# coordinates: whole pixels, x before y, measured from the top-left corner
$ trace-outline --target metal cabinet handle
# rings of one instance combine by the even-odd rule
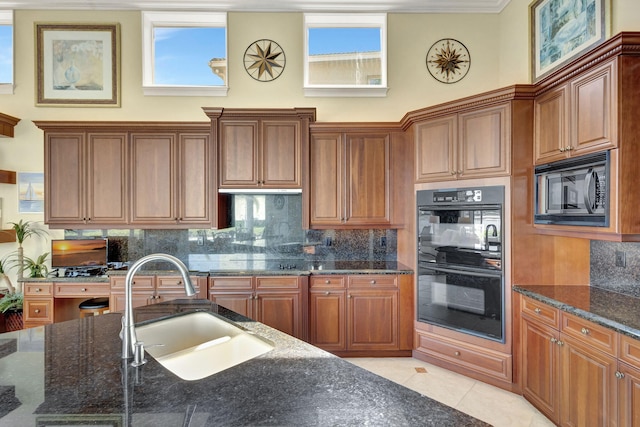
[[[534,311],[536,314],[540,314],[541,313],[541,309],[539,308],[535,308]]]
[[[456,175],[456,171],[451,171],[450,174],[452,175]]]
[[[326,284],[330,284],[330,280],[327,279],[327,281],[326,279],[324,283]]]
[[[455,356],[459,356],[462,354],[458,351],[455,351],[454,354]]]
[[[41,292],[41,288],[35,288],[35,292]]]
[[[40,313],[40,309],[35,309],[34,312],[35,313],[37,314]]]
[[[567,151],[571,151],[573,148],[570,146],[566,146],[565,149]]]
[[[616,378],[619,379],[623,379],[625,377],[624,373],[620,372],[621,371],[616,371],[615,374]]]
[[[590,334],[590,330],[588,328],[584,328],[584,326],[581,330],[581,333],[585,335],[589,335]]]
[[[557,343],[558,340],[556,338],[552,337],[550,339],[551,344],[552,343]]]
[[[564,345],[564,342],[560,340],[557,340],[557,345],[562,346]]]
[[[374,285],[372,284],[376,284],[376,280],[372,280],[371,279],[370,284]]]
[[[85,292],[88,290],[85,288],[81,288],[81,292]]]
[[[352,295],[350,294],[347,295],[348,298],[352,298]]]
[[[331,292],[327,291],[326,290],[325,295],[329,296],[327,295],[330,295],[330,293]]]

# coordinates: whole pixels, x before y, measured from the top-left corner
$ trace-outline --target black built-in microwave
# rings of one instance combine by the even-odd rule
[[[610,200],[609,193],[610,155],[609,151],[596,153],[537,166],[535,170],[535,206],[534,223],[581,226],[609,227]]]

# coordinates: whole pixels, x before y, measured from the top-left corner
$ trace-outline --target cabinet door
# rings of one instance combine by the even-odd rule
[[[571,141],[572,155],[579,155],[616,147],[615,129],[613,125],[615,121],[613,108],[616,103],[614,98],[616,94],[613,88],[618,86],[615,81],[616,71],[616,61],[610,61],[570,83],[571,93]]]
[[[299,292],[256,292],[256,313],[253,317],[259,321],[282,332],[298,338],[302,338],[302,322],[300,298]]]
[[[222,188],[257,187],[259,183],[258,166],[258,121],[222,121],[220,125],[219,156],[219,186]]]
[[[260,165],[261,169],[259,173],[261,186],[279,188],[301,188],[301,162],[302,156],[301,152],[300,125],[299,121],[273,121],[263,120],[261,126],[261,151],[259,155],[262,160]]]
[[[310,320],[310,343],[328,351],[342,351],[346,350],[346,318],[345,291],[340,289],[312,289],[310,292],[310,310],[309,314]]]
[[[561,411],[560,424],[570,426],[609,426],[616,425],[617,417],[617,388],[616,377],[617,359],[602,352],[592,349],[578,340],[561,333],[562,348],[561,353],[561,398],[560,405]]]
[[[458,114],[458,135],[457,178],[471,178],[507,175],[510,170],[510,104],[504,104],[499,106]]]
[[[212,193],[210,174],[210,143],[208,134],[180,134],[178,142],[178,185],[179,189],[178,220],[181,224],[200,225],[211,223],[211,207]]]
[[[567,90],[567,86],[562,86],[546,93],[536,98],[534,102],[534,149],[535,163],[539,164],[566,158],[569,152],[565,148],[569,146],[568,125],[568,112],[569,104]]]
[[[157,224],[176,223],[177,218],[176,211],[175,160],[175,134],[132,134],[131,139],[131,202],[132,214],[131,221],[135,224]]]
[[[426,182],[446,180],[451,179],[453,174],[455,177],[456,166],[455,162],[456,156],[456,144],[457,120],[455,115],[431,120],[416,125],[415,132],[416,166],[416,182]]]
[[[108,134],[90,133],[87,136],[87,169],[86,173],[87,215],[87,222],[94,224],[126,224],[128,219],[127,182],[127,133]]]
[[[640,427],[640,369],[624,363],[620,362],[618,368],[622,378],[618,380],[618,391],[619,403],[618,424],[619,427]]]
[[[365,135],[347,134],[346,139],[347,161],[346,170],[346,202],[347,224],[385,225],[390,223],[390,139],[388,134],[375,134]]]
[[[86,220],[84,188],[84,145],[85,137],[84,133],[47,133],[45,140],[45,174],[47,178],[45,182],[46,201],[45,206],[45,222],[49,224],[66,223],[82,223]]]
[[[345,160],[341,133],[329,133],[327,134],[315,134],[311,136],[310,153],[310,186],[311,192],[310,196],[311,214],[310,222],[312,226],[332,225],[339,224],[343,221],[344,179],[342,173]]]
[[[398,316],[397,291],[378,290],[374,291],[356,290],[349,290],[347,296],[347,350],[398,350]]]
[[[254,297],[253,292],[210,292],[209,299],[219,305],[249,318],[256,320],[254,313]]]
[[[555,423],[559,422],[559,354],[560,348],[557,344],[559,335],[558,331],[548,327],[538,321],[531,320],[523,315],[522,320],[522,380],[523,396]]]

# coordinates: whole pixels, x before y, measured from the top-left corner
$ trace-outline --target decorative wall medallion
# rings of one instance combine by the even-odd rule
[[[284,52],[280,45],[274,41],[266,39],[262,39],[254,42],[246,49],[244,56],[244,65],[247,72],[254,79],[260,81],[270,81],[274,80],[280,76],[284,69],[286,61]]]
[[[452,39],[442,39],[432,45],[427,54],[426,63],[429,73],[437,80],[444,83],[454,83],[465,77],[469,70],[471,63],[470,55],[468,49],[459,41]]]

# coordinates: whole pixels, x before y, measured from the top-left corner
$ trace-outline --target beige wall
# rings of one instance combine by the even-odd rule
[[[500,14],[392,14],[388,16],[388,96],[384,98],[308,98],[303,95],[302,57],[303,30],[302,15],[297,13],[229,13],[229,92],[227,97],[144,97],[141,88],[141,21],[139,12],[89,11],[15,11],[15,95],[0,95],[0,112],[20,118],[14,139],[0,138],[0,168],[19,171],[43,171],[42,133],[33,125],[32,120],[170,120],[207,121],[200,107],[317,107],[318,121],[399,121],[406,112],[515,83],[527,83],[529,79],[529,52],[528,7],[531,0],[513,0]],[[121,28],[122,87],[121,108],[54,108],[34,106],[34,22],[83,22],[120,22]],[[452,85],[439,83],[429,75],[425,65],[427,49],[437,40],[446,37],[454,38],[465,44],[471,53],[472,63],[469,73],[462,81]],[[242,56],[249,43],[261,38],[270,38],[282,45],[287,57],[286,69],[278,79],[270,83],[258,82],[247,75],[242,66]],[[612,0],[612,32],[640,30],[640,2],[636,0]],[[16,185],[0,184],[0,196],[3,200],[4,223],[18,221]],[[0,244],[0,257],[16,248],[10,244]],[[41,221],[43,215],[22,215],[27,220]],[[35,246],[26,253],[39,254],[44,250]],[[59,237],[62,232],[56,231],[52,234]]]

